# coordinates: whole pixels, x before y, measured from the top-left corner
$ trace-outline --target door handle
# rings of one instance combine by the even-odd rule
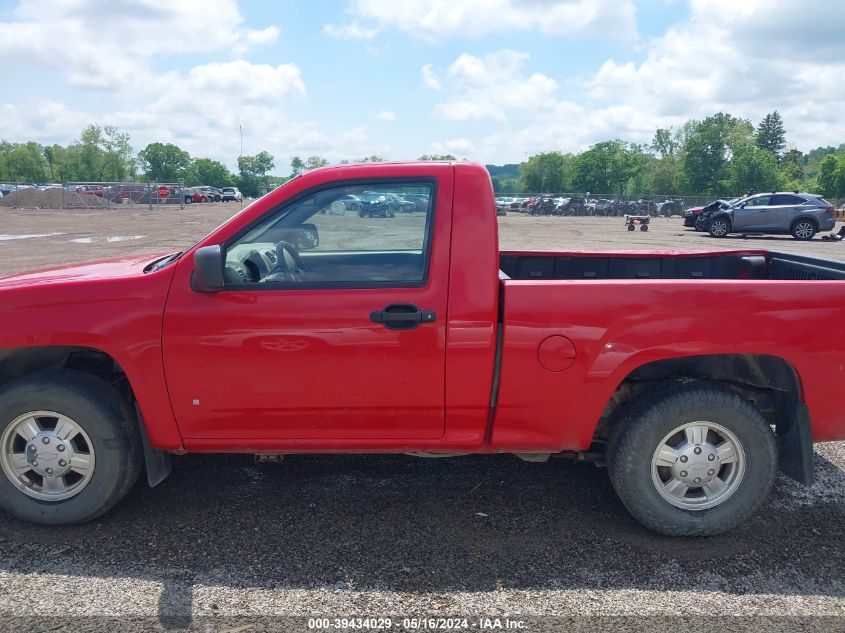
[[[388,329],[405,330],[414,329],[424,323],[431,323],[436,321],[436,312],[431,310],[424,310],[413,304],[408,304],[399,303],[395,304],[390,304],[383,309],[371,312],[370,317],[371,322],[382,324]]]

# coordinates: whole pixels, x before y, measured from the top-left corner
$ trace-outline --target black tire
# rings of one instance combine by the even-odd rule
[[[777,451],[775,437],[770,427],[757,410],[745,399],[719,383],[691,382],[693,383],[664,385],[643,394],[629,409],[616,426],[609,442],[607,454],[610,480],[621,501],[636,519],[649,528],[663,534],[677,536],[709,536],[730,531],[750,517],[762,506],[774,483],[777,467]],[[745,454],[745,472],[735,491],[720,503],[708,509],[688,510],[674,506],[660,495],[652,478],[652,456],[664,437],[679,426],[692,421],[710,421],[718,423],[736,436]]]
[[[800,218],[794,222],[790,228],[790,232],[794,239],[805,241],[812,240],[817,231],[816,225],[812,220],[804,218]]]
[[[725,238],[730,233],[731,227],[731,222],[726,216],[721,216],[711,220],[708,224],[708,232],[712,237],[721,238]]]
[[[694,223],[694,227],[696,231],[703,232],[707,231],[707,224],[704,218],[700,214],[696,219]]]
[[[649,230],[649,226],[646,224],[642,224],[640,227],[640,231],[645,232],[646,232]]]
[[[0,507],[20,519],[47,525],[75,524],[90,521],[106,513],[126,495],[136,481],[142,469],[143,451],[137,422],[128,402],[112,386],[89,374],[68,370],[63,370],[32,375],[9,382],[0,389],[0,436],[15,418],[30,411],[47,410],[67,415],[82,427],[91,440],[96,459],[93,475],[85,487],[77,495],[61,501],[44,501],[30,497],[22,492],[0,470]]]
[[[627,230],[630,231],[635,231],[636,228],[634,224],[628,224],[627,226]]]
[[[188,196],[184,197],[184,204],[192,204],[192,198],[191,196]]]

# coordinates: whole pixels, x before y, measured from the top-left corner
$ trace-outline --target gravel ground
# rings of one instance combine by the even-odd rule
[[[31,631],[62,630],[307,630],[307,617],[369,615],[394,617],[463,616],[478,631],[481,617],[517,620],[533,631],[613,630],[663,630],[681,625],[687,630],[844,630],[845,622],[845,442],[816,446],[817,483],[806,489],[780,476],[771,499],[756,517],[729,535],[705,539],[671,539],[650,533],[632,519],[617,500],[602,469],[560,460],[538,465],[507,456],[429,460],[402,456],[289,456],[281,464],[255,464],[245,456],[189,456],[176,459],[173,476],[154,490],[139,484],[111,514],[89,525],[60,528],[35,527],[0,514],[0,630]],[[230,205],[195,205],[180,212],[80,212],[0,210],[0,273],[123,253],[184,247],[238,208]],[[715,240],[679,227],[680,220],[657,220],[649,233],[626,233],[617,218],[533,218],[511,215],[500,220],[504,248],[709,248]],[[716,245],[784,250],[841,259],[845,245],[778,238],[731,238]],[[108,236],[145,236],[121,241],[105,241]],[[8,238],[49,233],[50,237]],[[714,616],[733,615],[729,623]]]

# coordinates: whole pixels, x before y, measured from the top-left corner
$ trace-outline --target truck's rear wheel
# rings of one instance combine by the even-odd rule
[[[619,422],[608,445],[608,466],[612,485],[625,506],[642,523],[653,530],[670,535],[700,536],[724,533],[734,528],[759,509],[772,487],[776,472],[776,444],[771,428],[751,404],[727,388],[717,384],[690,383],[660,389],[645,394]]]
[[[72,371],[60,371],[41,374],[12,381],[0,390],[0,507],[21,519],[44,524],[81,523],[95,518],[110,510],[129,490],[142,470],[142,448],[137,425],[127,402],[113,387],[88,374]]]

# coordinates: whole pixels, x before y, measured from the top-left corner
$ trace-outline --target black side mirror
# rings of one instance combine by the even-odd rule
[[[219,245],[201,247],[194,253],[194,268],[191,280],[192,288],[199,292],[218,292],[224,288],[224,264],[222,251]]]

